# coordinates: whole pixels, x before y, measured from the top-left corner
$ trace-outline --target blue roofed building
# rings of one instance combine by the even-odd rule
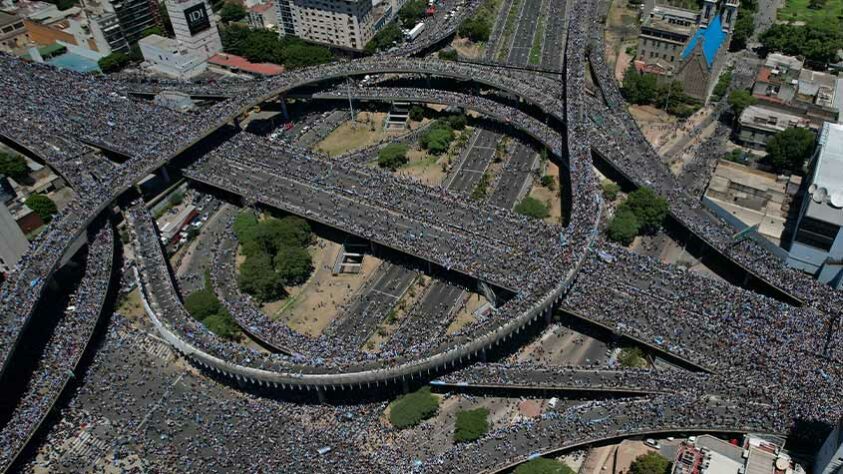
[[[638,57],[635,65],[639,71],[659,75],[661,81],[678,81],[682,83],[684,91],[690,97],[706,102],[712,91],[720,74],[731,37],[731,33],[738,14],[739,0],[704,0],[703,9],[697,14],[672,7],[655,5],[645,16],[639,41]]]

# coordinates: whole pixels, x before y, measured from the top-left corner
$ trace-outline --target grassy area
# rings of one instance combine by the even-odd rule
[[[537,65],[541,63],[543,39],[545,35],[546,21],[546,16],[541,16],[536,26],[536,29],[534,33],[532,45],[529,56],[529,63],[532,64]]]
[[[647,367],[647,362],[641,349],[637,347],[626,347],[621,349],[620,353],[618,356],[618,360],[621,366],[627,368],[643,368]]]
[[[514,474],[575,474],[575,471],[565,464],[554,459],[542,458],[537,458],[520,465],[515,469]]]
[[[458,412],[455,424],[454,440],[457,442],[469,442],[478,439],[487,433],[489,428],[489,424],[488,420],[489,410],[482,407],[474,410],[462,410]]]
[[[383,127],[383,123],[386,113],[359,112],[357,116],[357,120],[353,123],[349,121],[345,122],[327,136],[315,148],[331,156],[337,156],[350,151],[360,149],[380,142],[387,134]]]
[[[843,19],[843,0],[827,0],[824,7],[820,9],[815,9],[809,8],[810,0],[786,0],[785,5],[778,11],[777,16],[779,20],[794,21],[801,21],[822,20],[830,18],[839,19]]]
[[[391,424],[397,428],[401,429],[417,425],[422,421],[432,417],[438,412],[439,404],[439,399],[431,393],[429,387],[424,387],[417,391],[403,396],[394,401],[390,406],[389,420]]]
[[[140,292],[139,288],[135,288],[130,292],[119,299],[116,312],[131,317],[141,317],[145,315],[145,313],[140,296]]]
[[[504,61],[507,59],[509,52],[508,46],[513,35],[516,29],[516,22],[520,15],[523,0],[513,0],[511,7],[506,20],[503,33],[500,39],[500,44],[504,46],[498,54],[498,61]]]

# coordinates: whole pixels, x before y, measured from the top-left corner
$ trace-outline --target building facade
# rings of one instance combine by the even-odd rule
[[[16,15],[9,15],[0,11],[0,51],[12,53],[25,47],[29,40],[28,32],[25,26],[23,18]]]
[[[222,44],[210,4],[205,0],[166,0],[166,6],[176,39],[185,50],[189,53],[206,59],[222,51]]]
[[[277,10],[272,2],[254,5],[248,8],[248,21],[250,28],[257,29],[268,29],[275,28],[278,23],[277,18]]]
[[[738,141],[745,146],[756,149],[765,149],[768,142],[774,135],[789,128],[813,128],[810,120],[802,116],[796,115],[778,110],[753,105],[746,108],[741,114],[738,121],[739,126],[738,135]]]
[[[814,275],[820,281],[829,284],[836,288],[840,288],[843,277],[843,235],[840,231],[843,224],[843,125],[826,123],[820,133],[816,150],[812,162],[809,186],[805,195],[794,230],[789,250],[788,265]]]
[[[688,10],[656,4],[645,16],[641,28],[636,63],[636,67],[640,72],[656,74],[662,81],[678,81],[682,83],[684,94],[705,103],[712,91],[722,70],[733,27],[737,17],[739,4],[738,0],[722,0],[722,5],[718,4],[718,0],[705,0],[702,10],[698,13]]]
[[[10,212],[3,200],[0,200],[0,272],[7,273],[11,271],[28,249],[29,243],[15,219]],[[0,196],[5,194],[0,190]]]
[[[353,50],[362,50],[367,42],[374,36],[374,14],[371,0],[276,0],[276,13],[280,36],[294,36],[313,42]]]
[[[207,68],[207,63],[202,57],[189,53],[182,49],[177,41],[157,35],[151,35],[142,39],[138,43],[145,62],[148,68],[158,73],[181,80],[191,79],[203,73]]]

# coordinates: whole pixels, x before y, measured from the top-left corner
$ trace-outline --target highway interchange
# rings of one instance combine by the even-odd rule
[[[314,465],[319,471],[494,472],[537,453],[549,453],[600,440],[654,432],[695,431],[786,433],[796,419],[828,421],[839,415],[838,368],[808,353],[827,337],[822,323],[835,317],[836,294],[780,267],[754,241],[723,249],[727,227],[704,216],[687,196],[681,194],[622,109],[615,85],[602,76],[593,4],[582,2],[566,14],[567,23],[549,19],[544,42],[568,40],[564,88],[547,77],[498,67],[382,57],[294,72],[239,94],[209,85],[190,85],[186,89],[229,98],[213,106],[196,120],[166,113],[121,97],[137,85],[115,82],[107,85],[116,96],[101,93],[79,78],[80,91],[102,105],[85,118],[109,131],[81,127],[84,120],[56,114],[41,100],[45,93],[6,89],[22,107],[0,107],[3,138],[53,166],[82,194],[80,201],[50,226],[2,288],[3,370],[7,369],[43,290],[68,245],[133,184],[158,167],[223,129],[253,106],[300,86],[351,75],[410,73],[472,78],[484,85],[518,95],[567,125],[563,131],[544,133],[501,103],[509,119],[499,130],[479,130],[446,187],[425,189],[414,183],[344,161],[331,166],[318,156],[302,156],[240,132],[190,164],[189,179],[238,193],[248,202],[280,208],[513,293],[493,318],[455,337],[442,335],[448,317],[436,322],[433,340],[414,341],[412,336],[427,328],[426,318],[457,301],[467,289],[436,279],[393,343],[396,357],[364,362],[336,354],[336,361],[318,365],[279,354],[257,357],[243,348],[219,342],[186,314],[163,256],[152,220],[142,205],[122,206],[130,228],[136,262],[128,274],[139,276],[150,322],[144,323],[148,335],[126,337],[128,322],[114,315],[78,403],[107,406],[116,435],[108,445],[115,455],[128,445],[151,462],[172,464],[177,470],[232,468],[237,466]],[[630,384],[627,395],[645,386],[649,396],[589,403],[548,413],[540,419],[497,429],[471,446],[430,453],[420,464],[401,456],[400,434],[386,432],[374,422],[384,403],[376,401],[352,408],[279,402],[211,383],[192,373],[176,373],[173,383],[140,393],[131,387],[131,367],[143,367],[141,385],[155,382],[152,369],[133,352],[140,339],[167,343],[194,365],[236,386],[315,391],[320,400],[330,391],[431,380],[440,372],[458,383],[472,372],[453,372],[454,368],[478,360],[556,308],[560,304],[666,355],[687,359],[712,374],[663,374]],[[635,182],[646,182],[673,200],[672,213],[679,220],[763,284],[806,304],[801,308],[724,283],[710,283],[603,243],[595,234],[603,210],[590,164],[592,147]],[[478,174],[487,168],[507,127],[515,127],[547,145],[570,175],[562,185],[571,196],[568,227],[531,223],[509,211],[529,187],[536,143],[517,143],[489,202],[480,206],[464,201]],[[624,384],[605,382],[612,374],[599,369],[563,373],[564,382],[535,375],[544,368],[529,367],[523,372],[504,367],[486,384],[599,390]],[[298,437],[295,428],[312,420],[341,420],[343,411],[354,412],[348,425],[334,421],[305,432],[301,449],[285,446],[273,452],[277,440],[256,439],[244,422],[257,419],[266,430],[278,430],[286,440]],[[586,118],[582,64],[594,64],[607,105],[599,110],[609,131]],[[189,452],[175,453],[168,444],[187,426],[214,447],[225,437],[241,440],[228,459],[214,459],[211,451],[188,442]],[[79,163],[81,145],[74,137],[127,153],[130,159],[124,165],[87,168]],[[364,293],[369,307],[374,294],[400,291],[415,271],[387,263]],[[358,343],[373,329],[371,310],[352,309],[330,332]],[[525,66],[533,30],[522,20],[514,36],[507,62]],[[190,411],[208,393],[238,401],[239,411]],[[3,425],[5,470],[26,443],[10,441],[22,426]],[[62,78],[3,56],[4,66],[23,77],[31,73],[47,83]],[[795,384],[816,386],[814,394],[768,386],[777,375]],[[816,370],[795,365],[792,355],[757,343],[782,345],[810,359]],[[563,47],[542,49],[543,66],[556,70]],[[535,19],[548,2],[526,1],[520,16]],[[42,420],[62,389],[57,388],[35,406]],[[59,148],[31,140],[37,132],[55,135]],[[391,441],[372,451],[361,438],[366,434]],[[310,447],[333,443],[334,456],[318,457]],[[126,374],[109,373],[107,361],[116,358]],[[100,402],[90,401],[96,390],[114,390]],[[747,392],[737,388],[730,374],[755,388]],[[729,346],[713,350],[725,334],[734,337]],[[710,339],[701,338],[699,328],[683,326],[690,321],[700,323]],[[776,341],[769,340],[763,326],[777,327]],[[143,122],[148,133],[138,137],[130,130]],[[754,310],[734,317],[737,302]],[[150,418],[160,418],[153,433],[144,427]],[[47,436],[52,439],[68,428],[60,425]],[[554,148],[553,133],[568,149]],[[718,307],[710,295],[727,295]],[[261,453],[247,461],[249,446]],[[148,412],[148,395],[159,399]],[[438,102],[418,93],[416,101]],[[449,92],[428,92],[450,100]]]

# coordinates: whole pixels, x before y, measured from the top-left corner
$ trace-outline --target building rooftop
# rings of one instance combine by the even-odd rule
[[[162,49],[166,49],[176,51],[179,49],[179,44],[176,40],[158,35],[153,34],[145,37],[139,40],[138,42],[143,44],[156,47]]]
[[[797,58],[798,57],[789,56],[777,53],[769,53],[766,59],[764,65],[770,68],[794,70],[798,71],[802,69],[804,65],[803,61]]]
[[[834,95],[837,82],[837,77],[826,73],[803,69],[799,75],[799,83],[798,94],[813,98],[813,102],[820,106],[827,107],[832,107],[834,102]]]
[[[806,118],[778,110],[768,109],[761,106],[748,106],[741,114],[739,120],[740,125],[765,130],[772,132],[778,132],[783,131],[788,128],[798,127],[802,127],[806,128],[810,126],[810,120]]]
[[[814,203],[821,204],[825,203],[838,209],[843,208],[843,125],[826,122],[821,131],[818,141],[819,152],[809,192]]]
[[[0,11],[0,27],[1,27],[15,23],[21,20],[19,16],[6,13]]]
[[[226,53],[219,53],[208,59],[209,63],[230,69],[234,69],[253,74],[268,76],[280,74],[284,72],[284,67],[279,65],[267,63],[253,63],[242,57]]]
[[[698,43],[702,43],[702,51],[708,66],[712,66],[717,53],[727,37],[726,33],[722,29],[721,16],[717,15],[706,28],[699,28],[686,47],[681,54],[682,59],[686,59],[694,50]]]
[[[272,9],[273,7],[273,3],[269,2],[270,3],[264,3],[255,5],[249,8],[250,11],[257,14],[263,14]]]

